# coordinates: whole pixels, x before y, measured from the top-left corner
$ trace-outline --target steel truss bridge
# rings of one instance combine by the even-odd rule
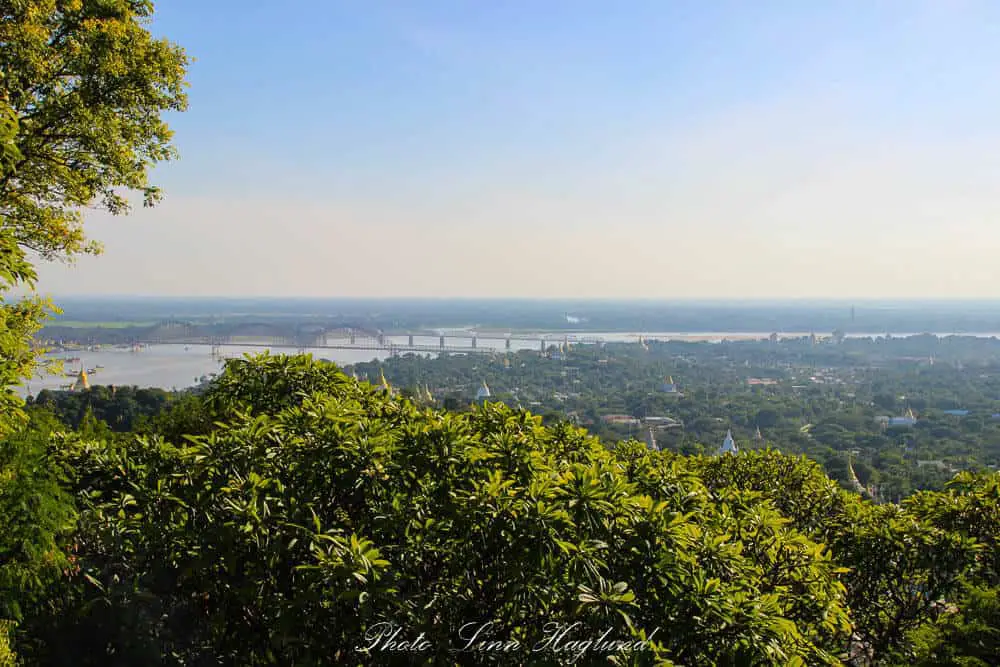
[[[303,349],[328,349],[387,352],[391,354],[408,353],[493,353],[529,349],[535,349],[544,354],[551,346],[582,344],[604,344],[602,338],[550,335],[529,337],[516,335],[463,333],[459,334],[398,333],[390,334],[376,333],[359,330],[335,330],[288,335],[283,332],[269,335],[264,331],[235,332],[225,335],[200,335],[193,325],[177,323],[166,326],[160,325],[148,334],[133,340],[134,344],[162,345],[207,345],[215,350],[225,347],[255,347]]]

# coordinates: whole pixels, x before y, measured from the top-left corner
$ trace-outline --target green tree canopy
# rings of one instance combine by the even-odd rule
[[[411,662],[414,656],[356,652],[359,640],[381,623],[400,624],[410,634],[424,633],[434,648],[425,656],[451,662],[459,628],[472,621],[494,623],[494,635],[531,647],[544,640],[547,623],[581,624],[574,634],[597,637],[607,629],[636,640],[656,629],[653,652],[683,664],[832,664],[849,628],[838,568],[826,552],[794,528],[762,494],[733,488],[710,491],[684,460],[626,443],[614,452],[567,423],[545,428],[539,418],[496,404],[459,414],[437,413],[348,378],[335,367],[298,356],[234,361],[204,399],[216,424],[203,435],[183,439],[141,438],[118,444],[78,443],[71,456],[81,500],[82,589],[66,598],[56,618],[36,619],[32,632],[49,633],[48,650],[58,651],[61,641],[101,665],[106,647],[138,651],[135,638],[150,638],[135,660],[172,654],[237,664],[319,664],[329,661]],[[558,655],[536,655],[541,664],[552,664]]]
[[[167,40],[154,38],[145,27],[154,12],[150,0],[9,0],[0,11],[0,99],[6,108],[5,171],[0,181],[0,213],[3,235],[14,238],[20,246],[48,258],[67,257],[89,250],[82,229],[81,208],[95,204],[113,213],[127,212],[129,205],[124,191],[141,191],[145,205],[156,203],[160,192],[148,182],[148,170],[154,163],[172,158],[171,133],[162,116],[165,111],[181,111],[187,106],[182,84],[188,59],[181,49]]]
[[[0,392],[0,422],[18,406],[10,387],[32,372],[34,359],[29,342],[45,312],[44,303],[30,299],[12,303],[3,300],[2,294],[19,285],[33,289],[35,276],[29,253],[45,259],[70,259],[84,252],[99,252],[99,246],[88,242],[82,229],[82,207],[94,206],[118,215],[129,210],[128,192],[140,192],[145,206],[157,203],[161,192],[148,182],[149,167],[174,155],[163,113],[185,109],[184,78],[188,58],[180,48],[164,39],[154,38],[146,28],[154,10],[150,0],[9,0],[0,4]]]

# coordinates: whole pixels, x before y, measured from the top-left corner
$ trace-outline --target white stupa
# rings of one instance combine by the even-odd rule
[[[739,451],[732,436],[731,430],[728,430],[725,438],[718,452],[719,455],[732,454],[738,454]]]
[[[476,400],[480,401],[485,399],[491,397],[491,392],[488,386],[484,380],[481,386],[478,390],[476,394]]]

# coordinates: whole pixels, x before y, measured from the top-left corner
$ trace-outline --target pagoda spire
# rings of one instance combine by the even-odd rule
[[[81,367],[76,379],[70,390],[77,391],[85,390],[90,388],[89,379],[82,361],[81,362]]]
[[[725,438],[718,452],[719,455],[732,454],[738,454],[739,450],[735,443],[730,429],[729,429]]]
[[[481,386],[477,392],[476,396],[476,400],[479,401],[483,400],[492,396],[491,390],[485,381],[483,379]]]
[[[659,447],[656,441],[654,432],[653,428],[649,428],[647,433],[646,440],[647,447],[651,450],[659,450]]]

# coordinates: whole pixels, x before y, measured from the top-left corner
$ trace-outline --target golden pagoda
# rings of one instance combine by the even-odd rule
[[[80,371],[71,387],[71,391],[82,391],[90,388],[89,380],[86,372],[82,365]]]

